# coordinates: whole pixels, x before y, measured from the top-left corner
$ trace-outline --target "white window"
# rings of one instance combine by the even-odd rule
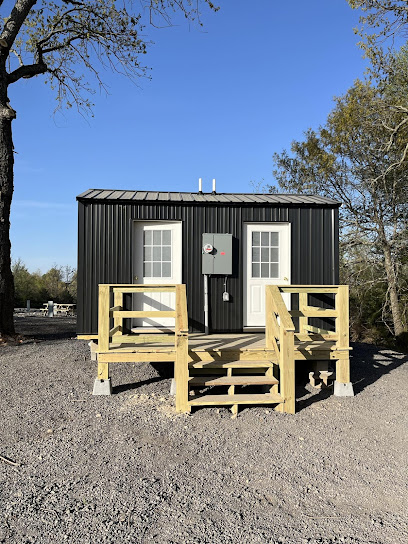
[[[252,278],[279,278],[279,232],[272,232],[252,231]]]
[[[167,229],[165,230],[144,230],[143,251],[143,277],[160,278],[168,278],[172,277],[172,231]]]

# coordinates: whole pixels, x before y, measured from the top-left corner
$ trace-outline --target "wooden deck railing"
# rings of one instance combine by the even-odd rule
[[[349,344],[349,294],[347,285],[314,286],[302,285],[267,285],[266,290],[266,348],[274,350],[277,355],[280,369],[280,393],[285,398],[284,411],[294,414],[295,392],[295,371],[296,347],[302,342],[310,342],[311,347],[314,342],[331,342],[333,346],[332,350],[338,354],[336,361],[336,381],[340,383],[350,383]],[[333,307],[325,308],[309,304],[309,296],[317,296],[329,295],[327,302]],[[333,320],[334,324],[331,331],[313,325],[308,321],[312,318],[319,318]],[[297,296],[298,310],[288,310],[281,294],[289,294]],[[297,317],[299,325],[297,330],[292,319]]]
[[[187,411],[188,407],[188,317],[185,284],[173,285],[99,284],[98,334],[98,353],[104,354],[103,362],[98,364],[98,379],[107,379],[109,371],[109,354],[113,354],[120,344],[145,344],[151,342],[156,342],[174,343],[175,355],[176,407],[178,411]],[[175,293],[175,310],[124,310],[123,294],[146,293],[153,294],[162,292]],[[168,334],[126,333],[122,320],[130,318],[174,318],[174,331]],[[160,348],[155,348],[155,360],[159,359]],[[129,345],[129,352],[134,349]],[[149,360],[147,352],[145,360]]]
[[[272,285],[266,287],[266,327],[265,332],[267,349],[274,349],[278,357],[279,368],[280,372],[280,393],[284,400],[284,404],[277,407],[288,413],[295,413],[295,371],[294,348],[294,335],[295,327],[278,286]]]
[[[288,286],[282,285],[277,287],[281,293],[288,293],[297,295],[298,299],[298,310],[292,310],[288,313],[293,317],[299,317],[299,330],[295,333],[298,340],[320,339],[334,342],[337,350],[346,352],[350,349],[349,344],[349,289],[348,285],[313,286],[301,285],[294,285]],[[342,383],[346,383],[350,382],[350,371],[349,358],[348,357],[338,360],[336,364],[336,381]],[[314,306],[309,304],[309,295],[331,295],[327,302],[333,307],[325,308]],[[330,331],[322,328],[313,326],[309,322],[309,318],[318,318],[334,320],[334,330]]]

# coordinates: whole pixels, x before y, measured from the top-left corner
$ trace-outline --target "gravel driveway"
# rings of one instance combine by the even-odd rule
[[[0,543],[73,543],[246,544],[283,543],[408,544],[407,414],[408,356],[362,344],[353,346],[352,374],[356,394],[355,398],[334,398],[328,391],[317,392],[298,385],[296,415],[279,414],[263,407],[244,408],[234,420],[227,409],[201,408],[188,415],[176,415],[169,392],[171,369],[169,364],[126,364],[113,367],[114,394],[110,397],[94,397],[90,394],[96,371],[85,342],[75,340],[75,323],[71,318],[17,318],[18,331],[35,339],[29,342],[0,348],[0,403],[2,418],[0,455],[18,463],[18,467],[0,460]]]

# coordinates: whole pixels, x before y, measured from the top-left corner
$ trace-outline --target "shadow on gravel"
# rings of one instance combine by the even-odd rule
[[[300,392],[300,388],[296,388],[296,399],[305,396],[306,394],[311,395],[304,399],[296,400],[296,413],[297,413],[310,406],[315,403],[320,402],[328,398],[333,395],[333,387],[332,386],[322,389],[316,389],[316,392],[312,393],[303,387]]]
[[[112,387],[112,393],[116,394],[137,389],[143,386],[171,378],[174,376],[173,364],[166,362],[161,363],[157,362],[153,362],[149,363],[157,373],[159,375],[145,380],[133,382]]]
[[[351,377],[353,384],[355,394],[361,393],[365,388],[374,383],[382,377],[403,364],[408,362],[408,355],[406,354],[394,351],[387,348],[382,348],[368,344],[352,344],[353,349],[351,359]]]
[[[117,386],[113,386],[112,389],[112,394],[116,394],[137,389],[143,386],[162,381],[165,378],[161,377],[154,377],[156,378],[151,378],[146,380],[134,382],[132,383],[122,384]]]
[[[355,395],[360,394],[363,390],[408,361],[408,355],[385,348],[378,347],[370,344],[354,343],[352,347],[350,366],[351,370],[351,378],[353,385]],[[305,366],[301,367],[296,367],[296,378],[297,382],[296,391],[296,411],[298,412],[317,402],[321,402],[333,395],[333,386],[321,389],[317,389],[312,393],[303,386],[308,381],[307,370]]]

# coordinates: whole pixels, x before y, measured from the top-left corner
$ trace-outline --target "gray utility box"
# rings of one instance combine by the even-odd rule
[[[226,275],[232,275],[232,234],[204,233],[202,235],[202,274],[213,275],[211,274]]]

